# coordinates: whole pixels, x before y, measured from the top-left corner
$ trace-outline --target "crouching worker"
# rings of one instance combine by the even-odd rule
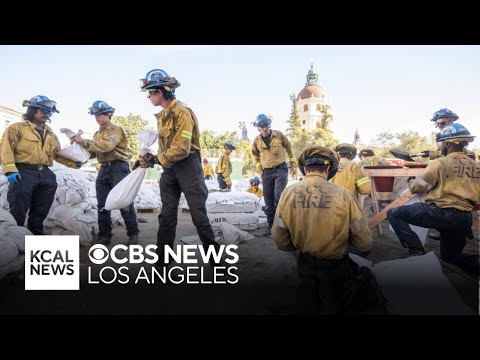
[[[112,231],[111,211],[103,209],[108,195],[115,185],[116,185],[130,173],[130,169],[128,161],[130,157],[127,151],[128,144],[126,136],[122,128],[111,123],[111,119],[115,109],[110,106],[105,102],[100,100],[95,102],[89,109],[89,114],[94,115],[97,122],[100,126],[99,130],[95,133],[92,140],[84,140],[79,134],[71,139],[80,144],[91,153],[93,158],[96,157],[101,165],[96,181],[96,193],[98,205],[98,217],[99,231],[97,243],[106,245],[111,243]],[[134,207],[133,203],[126,207],[120,210],[122,216],[125,222],[128,238],[128,244],[138,244],[138,235],[139,231]]]
[[[287,187],[282,193],[275,215],[272,231],[272,236],[279,249],[286,251],[300,251],[297,261],[297,269],[303,283],[314,297],[315,310],[325,314],[348,313],[359,312],[370,306],[381,304],[383,300],[379,292],[373,275],[368,268],[359,266],[349,258],[347,248],[349,242],[362,253],[372,247],[373,240],[365,217],[352,193],[343,187],[328,182],[327,178],[332,175],[338,165],[336,154],[329,149],[319,146],[312,146],[304,149],[298,160],[298,165],[306,177],[300,182]]]
[[[217,178],[219,185],[221,191],[231,191],[232,183],[230,177],[232,171],[232,167],[229,156],[232,151],[236,149],[232,141],[227,141],[224,145],[225,152],[220,157],[216,167]]]
[[[73,168],[79,168],[82,164],[63,158],[56,153],[62,149],[57,137],[46,123],[55,112],[59,113],[56,107],[56,102],[43,95],[39,95],[23,102],[23,106],[28,107],[26,112],[22,117],[24,121],[15,123],[7,127],[0,141],[0,163],[9,183],[9,188],[7,196],[11,213],[19,226],[24,226],[27,212],[29,212],[27,227],[34,235],[44,235],[43,223],[52,205],[57,187],[56,176],[48,167],[53,165],[53,160]]]
[[[203,168],[205,179],[206,180],[212,180],[214,175],[215,174],[213,169],[209,163],[207,158],[204,158],[203,161]]]
[[[261,182],[258,176],[256,176],[251,179],[250,180],[250,186],[247,190],[248,193],[251,193],[257,195],[260,199],[263,195],[263,191],[260,187],[259,189],[259,185]]]
[[[411,230],[409,224],[429,228],[437,229],[440,233],[440,253],[443,260],[456,265],[471,273],[479,274],[479,254],[466,254],[462,252],[466,244],[466,237],[472,227],[472,210],[479,199],[480,189],[480,165],[464,154],[464,148],[469,142],[473,142],[474,138],[466,128],[460,124],[454,122],[443,129],[438,140],[441,144],[440,149],[443,156],[430,162],[423,174],[409,179],[409,188],[412,193],[426,193],[425,202],[401,206],[387,211],[387,217],[402,245],[409,250],[410,256],[423,255],[425,251],[416,233]]]

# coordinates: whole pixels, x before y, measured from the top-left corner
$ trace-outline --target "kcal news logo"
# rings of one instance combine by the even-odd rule
[[[25,290],[79,290],[79,235],[63,236],[47,236],[35,235],[35,236],[25,236]]]

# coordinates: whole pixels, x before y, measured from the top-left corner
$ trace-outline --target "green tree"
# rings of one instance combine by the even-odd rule
[[[396,134],[396,138],[398,139],[400,144],[398,148],[407,152],[413,154],[419,153],[425,150],[429,150],[431,146],[431,142],[429,142],[428,138],[424,136],[420,136],[418,132],[411,131],[407,131],[402,133]]]
[[[201,148],[204,149],[215,149],[220,148],[218,145],[218,141],[217,137],[213,131],[209,130],[202,130],[200,134],[200,140]]]
[[[242,174],[252,174],[256,171],[254,158],[252,152],[252,142],[246,141],[242,141],[240,145],[239,144],[240,155],[242,159]]]
[[[210,130],[203,130],[200,134],[200,143],[202,149],[224,149],[224,143],[229,140],[236,144],[236,131],[226,132],[217,136],[214,131]]]
[[[415,154],[427,150],[433,150],[435,143],[435,136],[421,136],[418,132],[410,131],[395,134],[388,132],[383,132],[377,135],[373,143],[381,149],[381,151],[375,154],[381,157],[392,158],[391,149],[397,149],[405,151],[411,154]]]
[[[298,111],[298,100],[295,95],[296,94],[292,94],[291,93],[290,98],[292,102],[292,108],[289,119],[287,122],[289,126],[287,130],[287,133],[292,132],[298,132],[300,129],[300,121]]]
[[[112,123],[123,128],[127,139],[129,148],[133,158],[139,154],[139,147],[137,135],[139,131],[144,130],[153,130],[153,128],[149,126],[148,120],[142,119],[140,115],[132,115],[130,112],[127,117],[121,116],[112,116]]]
[[[289,139],[291,143],[294,154],[298,158],[301,153],[306,147],[314,145],[318,145],[326,147],[332,149],[338,144],[338,140],[333,136],[332,132],[320,128],[313,131],[309,131],[305,129],[301,129],[297,131],[289,133]]]

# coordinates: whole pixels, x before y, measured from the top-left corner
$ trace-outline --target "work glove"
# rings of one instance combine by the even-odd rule
[[[132,167],[132,171],[133,170],[137,169],[140,165],[140,161],[138,160],[136,160],[133,165]]]
[[[426,150],[428,151],[423,151],[420,153],[424,155],[420,156],[425,158],[430,156],[430,151]]]
[[[155,164],[159,164],[158,160],[156,156],[150,153],[148,153],[139,159],[140,161],[140,166],[143,167],[149,167],[153,168]],[[144,164],[142,164],[142,159],[143,161]]]
[[[22,181],[22,179],[21,175],[17,172],[13,172],[6,175],[8,182],[12,184],[15,183]]]

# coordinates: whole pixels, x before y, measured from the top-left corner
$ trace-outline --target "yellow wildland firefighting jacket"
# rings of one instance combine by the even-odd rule
[[[61,147],[57,137],[49,126],[45,125],[44,128],[43,141],[32,122],[25,120],[11,125],[7,127],[0,141],[0,163],[3,169],[3,173],[6,174],[13,172],[19,172],[15,164],[23,164],[52,166],[54,160],[60,163],[73,168],[78,168],[74,161],[69,160],[57,155],[57,152],[61,150]]]
[[[205,164],[203,168],[204,172],[204,176],[208,176],[209,175],[214,176],[215,174],[213,169],[209,163],[208,163],[206,164]]]
[[[251,187],[247,189],[247,192],[250,193],[254,194],[258,196],[260,199],[263,195],[263,191],[262,189],[258,187],[256,189],[253,187]]]
[[[318,174],[307,174],[303,180],[286,188],[282,193],[278,204],[272,229],[272,237],[280,250],[290,251],[299,250],[321,259],[342,259],[347,253],[347,247],[349,243],[349,230],[351,233],[350,241],[352,245],[360,251],[368,251],[372,246],[372,238],[365,215],[360,209],[360,205],[350,192],[339,186],[330,183],[324,178]]]
[[[232,171],[232,166],[229,157],[230,156],[225,153],[220,157],[216,167],[216,173],[218,174],[222,174],[224,179],[228,180],[230,175]]]
[[[93,157],[97,157],[99,163],[104,163],[115,160],[121,160],[128,161],[130,157],[127,150],[128,144],[124,130],[119,126],[112,124],[108,125],[102,125],[99,130],[94,133],[93,140],[82,140],[81,145],[91,153]]]
[[[430,161],[424,173],[415,177],[415,180],[409,182],[409,188],[412,193],[417,193],[426,192],[425,203],[433,203],[440,208],[455,208],[462,211],[472,211],[474,206],[480,199],[480,165],[466,155],[462,152],[453,152],[444,157]]]
[[[169,169],[174,163],[182,160],[189,156],[190,153],[194,153],[201,150],[200,143],[200,132],[197,119],[192,110],[176,100],[173,100],[167,108],[156,114],[159,136],[158,140],[159,148],[157,157],[162,166]]]
[[[377,156],[370,156],[360,161],[360,165],[363,166],[373,166],[386,165],[390,165],[389,161],[385,159],[381,158]]]
[[[287,137],[282,132],[275,130],[271,130],[270,141],[270,148],[268,149],[266,144],[262,139],[262,135],[260,134],[254,139],[252,149],[257,171],[261,175],[264,168],[270,168],[275,167],[287,161],[289,162],[292,169],[297,167],[296,159],[289,141]],[[286,152],[288,156],[288,160],[285,153]]]
[[[329,180],[331,183],[339,185],[348,190],[357,198],[359,194],[363,195],[367,195],[371,193],[371,184],[370,179],[364,172],[362,166],[356,163],[345,158],[341,158],[339,162],[339,166],[337,172],[333,178]]]

